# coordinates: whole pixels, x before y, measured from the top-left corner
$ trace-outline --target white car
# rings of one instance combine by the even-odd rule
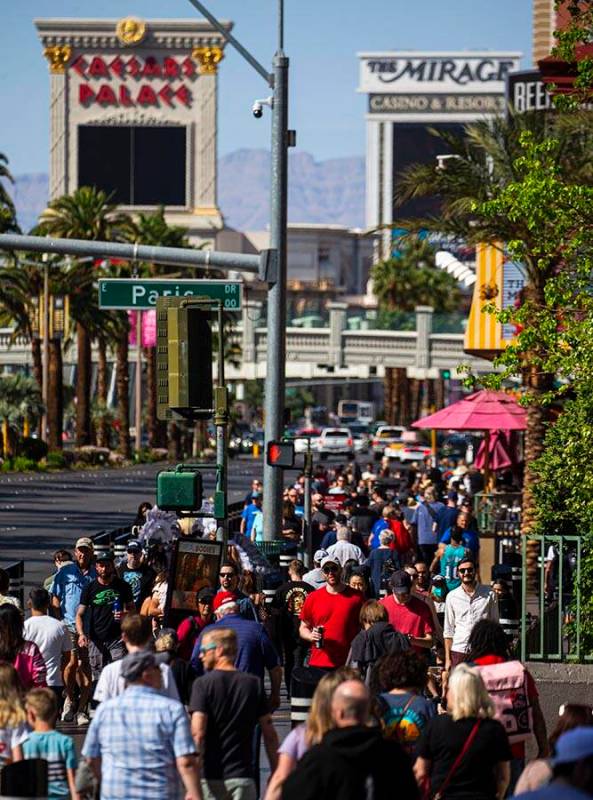
[[[383,455],[387,455],[386,448],[390,447],[396,449],[403,446],[403,436],[405,428],[398,426],[391,426],[385,425],[378,428],[372,439],[371,446],[375,460],[379,460]]]
[[[316,452],[319,444],[320,430],[321,429],[311,428],[309,429],[301,429],[296,433],[294,441],[295,453],[306,453],[308,449],[308,442],[310,439],[311,445],[311,450]]]
[[[353,459],[355,454],[354,445],[354,441],[348,428],[326,428],[322,430],[317,450],[322,460],[330,455],[337,455],[346,456]]]
[[[404,443],[400,446],[394,447],[390,446],[385,449],[385,457],[397,459],[401,462],[421,462],[427,456],[432,456],[432,449],[424,444],[418,443]]]

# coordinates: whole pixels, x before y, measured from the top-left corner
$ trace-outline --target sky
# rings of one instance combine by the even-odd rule
[[[365,96],[357,93],[359,52],[402,50],[502,50],[523,52],[523,68],[531,67],[531,0],[331,0],[285,0],[285,50],[290,59],[290,127],[297,129],[297,147],[312,154],[317,160],[365,154]],[[145,18],[194,18],[199,16],[187,0],[77,0],[0,0],[0,153],[6,154],[13,175],[48,171],[49,73],[32,19],[40,17],[92,17],[119,18],[130,15]],[[254,99],[268,96],[267,85],[239,55],[227,47],[226,56],[219,69],[219,156],[241,148],[270,148],[270,117],[268,112],[258,121],[250,113]],[[210,11],[219,18],[234,21],[234,35],[267,67],[271,66],[276,34],[276,2],[272,0],[205,0]]]

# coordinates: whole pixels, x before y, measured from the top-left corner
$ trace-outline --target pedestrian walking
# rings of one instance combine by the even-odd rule
[[[133,600],[137,611],[139,612],[146,598],[151,595],[156,577],[155,571],[145,562],[140,541],[136,539],[130,539],[127,544],[126,549],[126,559],[123,565],[119,569],[119,576],[130,585],[132,592]]]
[[[197,606],[197,614],[190,616],[181,622],[177,629],[177,634],[179,645],[178,653],[180,657],[187,661],[190,660],[197,639],[202,630],[208,625],[214,623],[213,602],[216,594],[215,590],[208,587],[203,587],[197,594],[196,604]]]
[[[22,701],[22,687],[16,669],[9,663],[5,661],[0,661],[0,769],[7,764],[23,760],[22,746],[29,734],[29,729],[27,725],[27,717]]]
[[[593,796],[593,728],[589,726],[575,728],[562,734],[557,741],[554,755],[551,760],[552,770],[552,779],[549,784],[541,788],[521,794],[522,800],[590,800]]]
[[[14,666],[18,675],[23,690],[27,691],[32,688],[46,686],[46,664],[38,647],[34,642],[25,640],[23,619],[20,610],[12,604],[5,604],[0,606],[0,660],[5,661]]]
[[[313,560],[313,569],[303,575],[303,581],[316,589],[320,588],[326,584],[325,577],[321,568],[321,563],[326,556],[327,558],[327,551],[319,549],[314,553]]]
[[[28,691],[25,702],[28,723],[32,731],[23,745],[23,756],[28,759],[40,758],[47,761],[48,773],[48,787],[47,796],[49,800],[68,797],[72,800],[79,800],[79,795],[75,785],[75,777],[78,761],[73,738],[55,730],[56,720],[58,716],[58,705],[56,694],[49,689],[39,688]]]
[[[453,671],[448,685],[447,702],[448,713],[435,716],[428,723],[418,746],[418,755],[414,769],[419,786],[425,789],[429,784],[432,797],[438,796],[444,800],[465,797],[475,800],[503,800],[509,783],[511,752],[506,733],[501,723],[494,719],[495,709],[479,673],[465,664],[461,664]]]
[[[167,655],[141,651],[129,654],[122,661],[121,674],[128,685],[123,694],[100,704],[89,727],[82,750],[82,755],[89,760],[94,773],[101,783],[101,800],[178,800],[183,796],[188,800],[203,800],[199,779],[198,762],[186,712],[182,703],[162,695],[160,665],[166,661]],[[182,783],[185,795],[181,794]]]
[[[23,630],[25,639],[34,642],[40,651],[46,666],[46,684],[56,695],[57,706],[59,713],[62,707],[64,686],[62,664],[63,659],[67,659],[67,665],[71,668],[74,660],[70,634],[63,621],[59,621],[48,615],[50,600],[50,595],[45,589],[37,588],[30,591],[28,605],[31,612],[31,617],[25,621]]]
[[[352,544],[350,531],[344,525],[337,528],[336,536],[337,538],[336,543],[327,548],[328,556],[332,557],[337,560],[342,569],[348,561],[353,561],[357,564],[361,564],[365,563],[366,559],[360,547],[356,545]]]
[[[404,569],[394,573],[389,582],[391,594],[380,601],[387,611],[389,621],[395,630],[407,636],[412,647],[418,653],[426,652],[432,647],[434,634],[434,626],[431,612],[426,603],[412,595],[412,579]]]
[[[212,626],[204,632],[199,651],[205,674],[194,681],[189,708],[193,738],[203,760],[202,790],[205,800],[256,800],[257,794],[253,755],[253,745],[256,734],[256,726],[260,727],[271,771],[276,769],[278,741],[261,681],[255,676],[241,672],[234,666],[238,656],[238,642],[236,632],[229,628]]]
[[[239,604],[240,613],[245,619],[258,621],[259,617],[253,603],[249,597],[239,590],[239,582],[240,576],[238,566],[232,561],[224,561],[221,565],[219,574],[220,582],[218,593],[225,592],[229,592],[234,594]]]
[[[474,625],[481,619],[488,619],[498,622],[498,608],[495,595],[490,588],[477,582],[475,563],[471,557],[467,556],[458,565],[458,573],[462,584],[453,591],[447,594],[445,602],[445,618],[443,631],[445,647],[445,681],[451,669],[464,660],[469,647],[469,638]]]
[[[362,629],[353,639],[347,661],[348,665],[353,667],[358,671],[358,675],[373,691],[377,683],[375,674],[375,669],[379,661],[386,655],[405,651],[411,647],[407,637],[396,631],[388,620],[387,612],[384,606],[374,599],[364,602],[360,612],[360,622]]]
[[[383,738],[379,729],[368,726],[370,697],[367,687],[359,680],[350,680],[340,684],[333,694],[331,708],[334,727],[325,733],[321,742],[310,749],[298,763],[293,773],[288,776],[284,784],[282,795],[283,800],[317,800],[328,796],[335,800],[359,800],[371,797],[375,800],[392,800],[395,794],[408,800],[416,800],[418,793],[409,759],[397,743]]]
[[[416,535],[418,557],[430,564],[433,559],[437,545],[440,520],[445,508],[443,503],[437,502],[435,492],[432,486],[420,491],[420,500],[414,512],[411,523]]]

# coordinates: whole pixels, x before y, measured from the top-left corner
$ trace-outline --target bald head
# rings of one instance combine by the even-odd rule
[[[366,724],[369,712],[369,691],[363,682],[359,680],[348,680],[339,685],[333,694],[332,703],[332,717],[336,726],[340,728]]]
[[[347,527],[342,526],[337,529],[337,533],[336,535],[337,541],[350,541],[350,533]]]

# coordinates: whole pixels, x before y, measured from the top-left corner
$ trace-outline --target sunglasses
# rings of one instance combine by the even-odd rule
[[[322,570],[324,574],[334,574],[338,573],[339,569],[339,567],[335,566],[331,566],[330,565],[323,567],[323,569]]]
[[[476,571],[472,568],[458,568],[458,572],[461,574],[468,573],[473,573]]]
[[[219,573],[219,575],[221,578],[225,578],[226,577],[231,578],[235,576],[235,573],[229,573],[231,572],[222,573],[223,572]]]
[[[204,646],[200,646],[199,651],[200,654],[203,654],[209,651],[216,649],[217,645],[216,643],[211,643],[209,644]]]

